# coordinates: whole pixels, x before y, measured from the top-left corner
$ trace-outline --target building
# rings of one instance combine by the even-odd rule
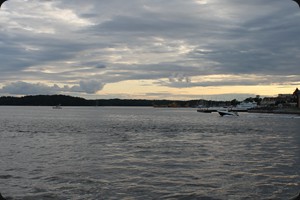
[[[281,107],[293,107],[298,106],[296,107],[300,108],[300,92],[297,88],[293,94],[278,94],[278,96],[276,97],[266,97],[262,100],[261,105],[263,107],[274,107],[272,106]]]
[[[264,97],[266,98],[262,98],[264,99],[262,100],[260,105],[263,107],[275,106],[277,98],[275,97]]]
[[[297,87],[293,94],[294,97],[296,98],[297,108],[300,108],[300,92],[298,88]]]

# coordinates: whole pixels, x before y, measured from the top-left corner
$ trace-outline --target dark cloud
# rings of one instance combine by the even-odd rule
[[[300,57],[299,19],[300,15],[299,9],[293,1],[267,0],[263,1],[257,0],[242,2],[238,0],[222,1],[218,0],[208,1],[192,0],[188,1],[176,0],[169,1],[161,0],[147,1],[133,0],[125,3],[120,0],[75,0],[71,2],[65,0],[57,1],[16,1],[8,1],[0,14],[0,82],[0,92],[14,94],[75,92],[79,93],[92,94],[102,90],[104,85],[129,80],[152,80],[158,86],[177,88],[248,85],[271,84],[284,85],[288,84],[295,85],[299,84],[300,69],[298,65]],[[206,76],[226,75],[235,76],[234,80],[221,79],[215,80],[207,80]]]
[[[95,80],[86,80],[84,81],[80,81],[79,86],[79,87],[83,92],[91,94],[95,93],[103,88],[104,84],[102,82]]]
[[[102,82],[95,80],[83,80],[78,83],[78,84],[71,87],[70,87],[66,85],[62,87],[61,87],[56,84],[55,84],[51,86],[41,83],[29,83],[21,81],[13,82],[6,85],[2,88],[0,89],[0,93],[6,94],[23,95],[53,94],[62,93],[78,93],[89,94],[93,94],[102,89],[104,85]]]
[[[9,84],[5,86],[1,89],[0,90],[1,93],[5,93],[19,95],[29,95],[48,94],[53,94],[59,91],[59,87],[57,85],[53,86],[48,86],[44,84],[39,83],[35,84],[25,83],[27,82],[17,81],[19,82],[14,82]]]

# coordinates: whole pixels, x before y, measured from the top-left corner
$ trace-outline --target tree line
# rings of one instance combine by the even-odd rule
[[[210,107],[208,106],[230,106],[239,102],[235,100],[233,101],[222,101],[200,100],[189,100],[185,101],[177,100],[157,100],[135,99],[102,99],[88,100],[80,97],[76,97],[65,95],[29,95],[31,96],[16,97],[8,96],[4,96],[0,97],[0,105],[5,106],[54,106],[58,105],[65,106],[143,106],[166,107],[195,107],[199,105]]]

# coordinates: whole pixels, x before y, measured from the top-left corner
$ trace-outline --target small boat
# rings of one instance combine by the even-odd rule
[[[252,109],[257,107],[257,103],[255,102],[241,102],[241,103],[237,105],[237,106],[232,109],[236,110],[247,111],[247,110]]]
[[[238,116],[240,115],[236,112],[225,110],[218,110],[217,112],[222,116]]]
[[[207,113],[211,113],[213,111],[207,108],[199,108],[198,107],[197,112]]]
[[[62,109],[61,105],[60,104],[58,105],[51,107],[54,109]]]
[[[201,107],[203,108],[199,108],[198,107],[197,112],[209,113],[216,112],[219,110],[228,110],[228,107]]]

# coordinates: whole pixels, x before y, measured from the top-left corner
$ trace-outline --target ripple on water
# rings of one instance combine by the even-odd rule
[[[39,108],[8,108],[0,107],[8,115],[0,115],[0,166],[1,170],[0,183],[1,192],[7,196],[12,196],[14,200],[23,199],[79,199],[200,199],[221,200],[230,199],[234,200],[243,199],[284,199],[296,193],[299,188],[299,150],[300,144],[299,131],[299,120],[294,118],[282,118],[247,114],[243,114],[238,118],[221,118],[213,114],[204,114],[198,113],[193,110],[168,109],[132,108],[103,108],[99,109],[81,108],[67,108],[56,112],[50,111],[43,107]]]

